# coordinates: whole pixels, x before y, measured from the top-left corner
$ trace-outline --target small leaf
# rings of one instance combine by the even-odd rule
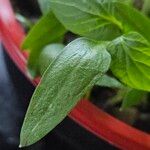
[[[149,26],[150,24],[150,20],[143,15],[138,11],[131,6],[128,5],[123,2],[125,1],[117,0],[65,0],[51,0],[51,6],[52,10],[56,16],[65,27],[69,30],[75,33],[92,39],[99,40],[111,40],[119,36],[123,33],[125,33],[132,30],[139,32],[141,34],[150,41],[150,30]]]
[[[118,80],[114,78],[107,75],[105,75],[102,77],[101,78],[96,84],[96,85],[105,87],[114,88],[122,88],[123,86]]]
[[[43,137],[60,123],[77,103],[85,94],[97,81],[109,68],[111,58],[109,54],[106,50],[106,46],[102,43],[92,41],[84,38],[80,38],[72,42],[64,48],[63,52],[56,58],[46,71],[43,76],[40,84],[35,91],[32,97],[24,122],[21,132],[21,145],[24,146],[30,145],[41,139]]]
[[[48,67],[52,62],[62,51],[64,47],[64,46],[63,44],[59,44],[55,43],[56,44],[50,44],[45,47],[44,48],[41,53],[39,57],[39,70],[41,75],[43,75],[43,74]]]
[[[65,29],[55,17],[52,12],[49,12],[49,13],[43,16],[39,21],[31,30],[27,36],[24,42],[23,43],[22,47],[23,49],[27,49],[31,50],[30,52],[30,56],[28,62],[28,67],[31,74],[34,78],[37,75],[38,71],[38,62],[39,56],[43,47],[50,43],[52,43],[56,41],[61,37],[63,36],[66,31]]]
[[[34,49],[45,46],[46,45],[56,40],[66,32],[65,28],[61,25],[61,24],[56,18],[51,11],[49,13],[43,16],[31,30],[28,34],[23,43],[22,46],[23,49]]]
[[[123,82],[129,86],[133,88],[139,89],[141,90],[150,91],[150,44],[139,34],[135,32],[134,32],[127,34],[120,37],[109,43],[108,50],[112,56],[112,60],[111,69],[114,74],[115,75]]]
[[[50,0],[38,0],[39,5],[42,12],[44,14],[48,13],[50,10]]]
[[[123,101],[121,109],[125,109],[130,107],[135,106],[139,104],[140,104],[140,103],[146,92],[138,90],[132,89],[128,89],[126,93],[124,99],[123,97]]]

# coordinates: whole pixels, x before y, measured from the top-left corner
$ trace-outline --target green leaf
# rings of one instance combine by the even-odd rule
[[[51,0],[51,3],[52,9],[56,16],[67,29],[73,32],[82,36],[85,36],[94,39],[110,40],[120,35],[122,30],[122,26],[120,22],[112,15],[112,10],[113,6],[107,3],[103,3],[100,1],[92,0],[83,1],[85,0]]]
[[[130,107],[135,106],[139,104],[140,104],[140,103],[146,92],[138,90],[132,89],[128,89],[126,93],[124,99],[123,97],[123,101],[121,109],[125,109]]]
[[[42,12],[44,14],[48,13],[50,10],[50,0],[38,0],[39,5]]]
[[[56,16],[65,27],[69,30],[73,32],[82,36],[85,36],[92,39],[100,40],[111,40],[117,37],[123,33],[125,33],[131,30],[133,30],[137,31],[150,40],[150,30],[149,26],[150,24],[150,20],[143,15],[131,6],[128,5],[124,3],[119,0],[66,0],[51,0],[51,6],[53,11]]]
[[[142,12],[146,15],[150,16],[150,0],[144,0],[144,4],[142,10]]]
[[[105,87],[114,88],[122,88],[123,86],[118,80],[114,78],[107,75],[105,75],[102,77],[101,78],[96,84],[96,85]]]
[[[134,0],[125,0],[124,2],[129,5],[133,6],[133,4]],[[122,2],[122,0],[119,1]]]
[[[43,47],[48,44],[56,41],[65,34],[66,30],[65,29],[61,24],[55,17],[52,12],[49,12],[49,13],[43,16],[38,22],[31,30],[27,36],[24,42],[23,43],[22,47],[23,49],[27,49],[31,50],[29,59],[28,63],[28,67],[30,72],[33,77],[36,76],[36,75],[38,71],[38,62],[39,56]]]
[[[56,18],[52,12],[49,12],[49,13],[43,16],[31,30],[28,34],[23,43],[22,46],[23,49],[36,49],[40,47],[42,47],[56,40],[66,32],[65,28],[61,25],[61,24]]]
[[[108,51],[109,51],[112,57],[112,60],[111,69],[114,74],[115,75],[123,82],[129,86],[133,88],[139,89],[141,90],[150,91],[150,44],[139,34],[135,32],[131,32],[133,33],[126,34],[118,38],[111,42],[110,43],[108,47]]]
[[[25,146],[30,145],[41,139],[43,137],[60,123],[77,103],[85,94],[97,81],[109,68],[110,63],[111,59],[109,54],[106,50],[105,45],[102,43],[95,42],[84,38],[80,38],[72,42],[67,46],[65,47],[63,51],[48,68],[44,74],[40,84],[37,88],[33,96],[28,109],[24,122],[21,132],[21,146]]]
[[[39,57],[39,69],[41,76],[42,76],[45,71],[52,62],[62,51],[64,47],[64,46],[63,44],[53,43],[55,44],[50,44],[45,47],[44,48],[41,53]]]

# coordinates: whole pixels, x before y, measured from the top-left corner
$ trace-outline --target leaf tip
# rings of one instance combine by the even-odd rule
[[[28,140],[23,140],[22,136],[20,140],[19,148],[22,148],[28,146],[27,141]]]
[[[32,142],[27,139],[28,138],[23,138],[23,136],[21,136],[19,147],[20,148],[26,147],[32,145],[34,143],[30,143]]]
[[[29,146],[33,144],[35,143],[31,140],[33,139],[30,134],[31,133],[26,132],[26,130],[22,129],[21,130],[20,137],[20,141],[19,148],[21,148]]]
[[[20,144],[19,147],[20,148],[24,147]]]

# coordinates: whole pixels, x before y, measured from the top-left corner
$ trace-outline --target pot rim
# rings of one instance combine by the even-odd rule
[[[126,150],[134,149],[139,150],[150,150],[150,135],[131,126],[113,117],[97,107],[87,100],[81,100],[75,108],[73,109],[69,115],[70,118],[83,127],[100,138],[119,148]],[[25,36],[23,29],[17,21],[16,21],[14,13],[9,0],[0,0],[0,39],[2,42],[4,46],[7,53],[13,61],[18,68],[29,81],[35,86],[39,83],[39,78],[32,80],[27,73],[26,69],[27,63],[28,53],[26,52],[21,51],[20,45],[23,40]]]

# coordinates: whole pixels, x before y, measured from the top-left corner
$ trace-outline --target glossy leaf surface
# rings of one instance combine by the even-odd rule
[[[92,39],[101,40],[111,40],[122,34],[132,30],[137,31],[147,38],[149,41],[150,39],[150,27],[149,29],[150,20],[143,15],[135,9],[128,5],[123,2],[125,1],[115,0],[62,0],[51,0],[51,6],[53,11],[56,16],[65,27],[69,30],[73,32],[82,36],[85,36]]]
[[[63,52],[56,58],[46,71],[43,76],[40,84],[37,88],[31,100],[24,122],[21,133],[21,146],[25,146],[30,145],[34,143],[39,140],[54,128],[58,124],[64,119],[71,110],[77,103],[85,94],[98,80],[108,69],[110,64],[111,59],[109,54],[106,50],[104,43],[98,43],[84,38],[80,38],[72,42],[64,48]]]
[[[111,53],[112,57],[112,61],[111,68],[114,74],[115,75],[123,82],[129,86],[134,88],[143,90],[150,91],[150,44],[139,34],[135,32],[134,32],[127,34],[120,37],[109,43],[108,50]]]

